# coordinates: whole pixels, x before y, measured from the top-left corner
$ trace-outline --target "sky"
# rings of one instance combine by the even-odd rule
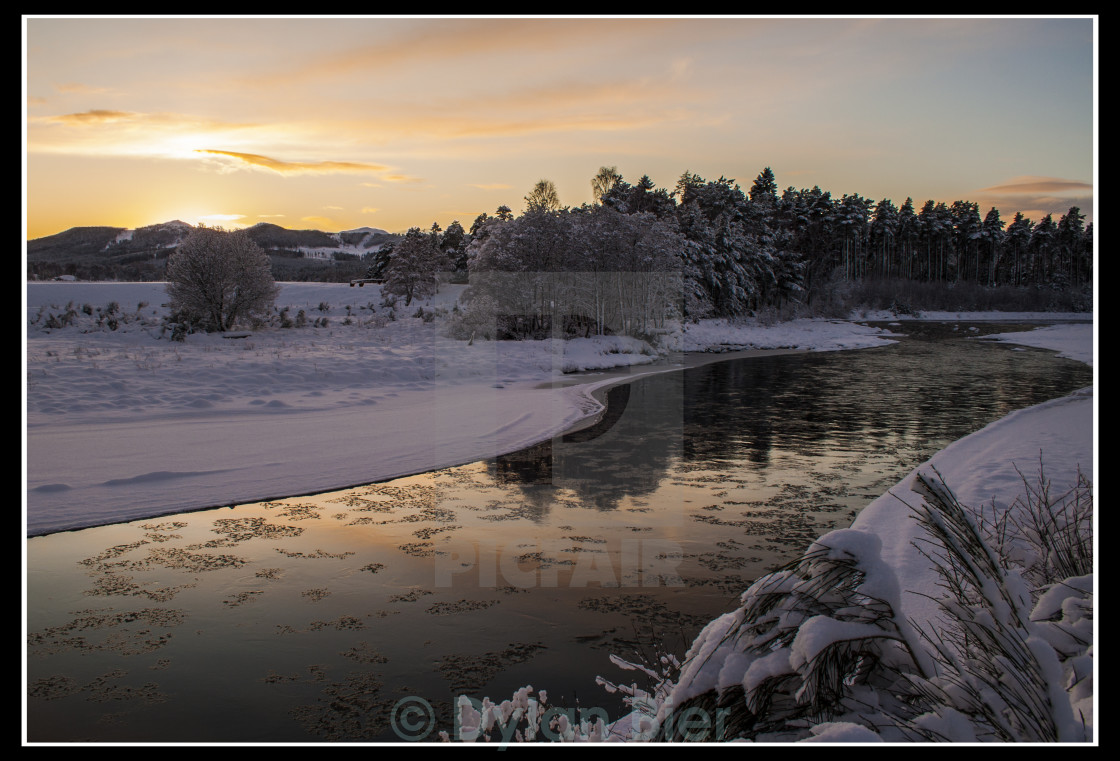
[[[538,179],[552,180],[566,206],[592,202],[590,180],[602,166],[613,166],[632,184],[644,174],[669,191],[686,171],[710,180],[733,177],[746,191],[765,166],[773,170],[780,190],[790,186],[894,201],[972,201],[1010,221],[1017,210],[1035,221],[1052,212],[1055,221],[1074,205],[1092,222],[1096,173],[1096,19],[1092,17],[832,18],[506,18],[24,17],[26,240],[80,226],[103,225],[132,228],[176,219],[238,228],[266,221],[293,229],[346,230],[366,226],[397,232],[459,220],[464,227],[503,204],[518,212]]]

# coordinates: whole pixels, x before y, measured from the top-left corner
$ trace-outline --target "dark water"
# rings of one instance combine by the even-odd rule
[[[704,623],[730,609],[751,580],[799,554],[812,539],[850,522],[859,510],[939,449],[1009,412],[1092,385],[1091,369],[1043,351],[962,338],[1014,327],[917,323],[895,328],[911,334],[894,346],[861,351],[773,356],[723,362],[639,380],[610,390],[608,412],[595,425],[494,460],[332,493],[188,514],[28,539],[28,738],[34,742],[260,742],[397,741],[451,729],[454,697],[506,699],[522,685],[547,690],[553,704],[602,708],[612,719],[623,710],[618,698],[595,684],[595,675],[644,685],[643,675],[613,666],[609,654],[651,662],[663,651],[681,656]]]

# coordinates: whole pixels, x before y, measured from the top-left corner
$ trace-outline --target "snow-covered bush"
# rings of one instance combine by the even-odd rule
[[[252,320],[271,313],[278,289],[272,277],[269,256],[242,231],[232,232],[200,226],[191,232],[169,257],[166,268],[167,288],[172,312],[181,314],[207,331],[229,331],[241,320]]]
[[[807,728],[827,721],[854,720],[877,704],[880,695],[898,689],[900,677],[924,658],[918,634],[898,615],[900,591],[893,570],[879,558],[880,542],[876,535],[852,529],[834,531],[817,540],[800,559],[756,581],[742,596],[740,608],[713,621],[695,640],[685,660],[679,683],[658,710],[659,741],[696,739],[716,741],[740,738],[784,740],[797,739]],[[680,717],[699,710],[712,721],[711,731],[691,737],[681,729]]]
[[[469,340],[476,338],[483,340],[491,340],[496,337],[498,305],[490,296],[483,294],[476,294],[455,313],[451,315],[447,325],[447,336],[457,340]]]

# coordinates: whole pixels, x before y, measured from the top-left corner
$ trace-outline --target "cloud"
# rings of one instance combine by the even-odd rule
[[[475,21],[452,20],[408,26],[392,38],[341,51],[333,55],[317,56],[313,63],[300,62],[295,67],[249,78],[247,82],[255,86],[267,83],[289,85],[300,80],[316,80],[322,77],[332,78],[352,73],[362,74],[380,71],[388,72],[420,62],[429,63],[452,61],[461,66],[464,57],[477,55],[491,57],[497,52],[554,50],[565,45],[583,45],[589,36],[604,34],[604,21],[595,19],[483,19]],[[632,33],[642,26],[658,24],[650,20],[627,20],[624,27],[616,27],[621,33]]]
[[[499,183],[481,184],[471,183],[467,186],[485,190],[499,190],[510,189],[513,187],[507,184]]]
[[[77,125],[100,124],[124,122],[133,122],[147,118],[147,115],[133,112],[99,109],[84,112],[58,115],[49,117],[42,117],[39,121],[69,125]]]
[[[103,94],[109,92],[109,88],[101,87],[95,87],[79,83],[67,83],[65,84],[57,84],[53,86],[57,92],[67,94]]]
[[[257,154],[207,149],[196,149],[196,153],[218,156],[233,159],[241,164],[254,168],[270,170],[283,175],[310,174],[327,174],[357,172],[385,172],[389,167],[383,165],[357,162],[322,161],[316,162],[291,162]]]
[[[372,207],[363,207],[360,213],[365,214],[374,214],[380,211],[380,208]]]
[[[1024,176],[1013,179],[1005,183],[981,189],[976,192],[981,193],[994,193],[1031,194],[1046,193],[1050,194],[1066,192],[1077,192],[1092,191],[1093,187],[1091,183],[1056,178]]]
[[[239,220],[246,216],[242,214],[209,214],[205,215],[200,215],[197,219],[218,222],[226,222]]]
[[[420,183],[424,181],[423,178],[414,177],[398,174],[394,174],[390,175],[385,175],[383,179],[390,182],[403,183]]]

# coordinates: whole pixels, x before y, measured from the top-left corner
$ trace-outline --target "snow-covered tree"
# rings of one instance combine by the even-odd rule
[[[1036,282],[1049,283],[1053,273],[1053,257],[1056,246],[1057,229],[1051,214],[1048,214],[1036,224],[1031,234],[1030,247],[1035,257],[1034,262],[1035,268],[1034,277]]]
[[[240,321],[263,317],[271,311],[279,289],[274,282],[268,255],[242,231],[229,232],[200,225],[190,233],[169,257],[166,269],[167,287],[171,310],[208,331],[229,331]]]
[[[1063,215],[1059,221],[1056,230],[1056,242],[1059,252],[1060,268],[1068,282],[1080,282],[1086,270],[1082,255],[1084,232],[1084,216],[1080,212],[1079,207],[1069,207],[1067,214]]]
[[[875,256],[875,266],[881,276],[886,276],[890,274],[897,237],[899,220],[899,212],[890,199],[882,199],[877,203],[870,225],[870,245]]]
[[[964,279],[976,281],[980,280],[978,261],[979,243],[981,236],[982,221],[976,203],[959,200],[954,202],[950,210],[953,219],[954,233],[954,246],[956,254],[956,277],[958,281]]]
[[[983,220],[980,232],[980,239],[982,243],[982,248],[986,251],[988,259],[985,276],[987,284],[994,285],[996,281],[996,273],[1005,235],[1004,230],[1004,223],[1000,218],[999,210],[993,206]]]
[[[386,281],[381,291],[386,294],[405,297],[405,306],[409,305],[414,298],[423,298],[435,293],[438,283],[438,275],[444,260],[431,235],[423,232],[417,227],[413,227],[394,248],[393,255],[384,271]]]
[[[1005,242],[1009,255],[1007,280],[1009,284],[1017,286],[1023,283],[1029,266],[1029,246],[1034,225],[1033,221],[1026,217],[1020,212],[1016,212],[1012,222],[1007,226]]]
[[[443,233],[439,240],[438,246],[452,272],[452,282],[466,282],[468,267],[468,249],[470,240],[459,221],[455,219]]]
[[[752,203],[776,203],[777,199],[777,184],[773,171],[767,166],[758,176],[754,182],[749,192],[749,196]]]

